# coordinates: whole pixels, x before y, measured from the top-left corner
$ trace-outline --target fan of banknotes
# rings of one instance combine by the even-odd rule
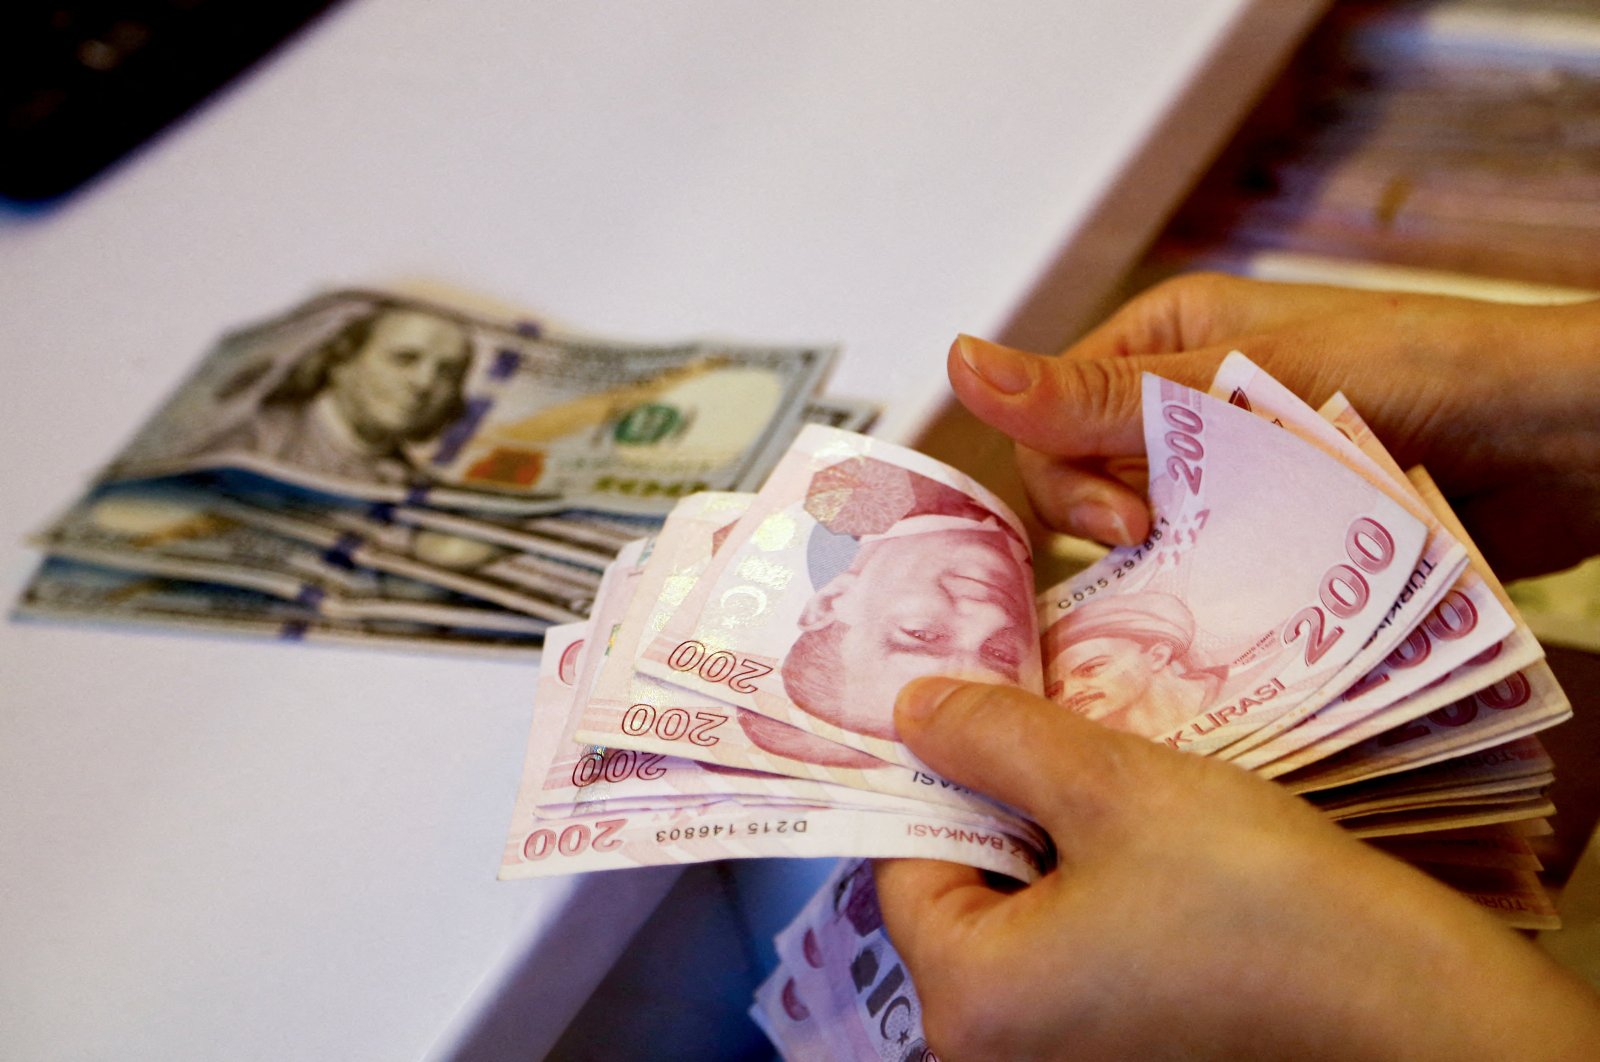
[[[122,623],[150,623],[281,637],[536,654],[549,626],[587,617],[603,568],[624,544],[655,527],[678,498],[706,489],[754,490],[805,420],[864,429],[877,412],[869,403],[818,398],[833,350],[698,342],[669,345],[626,344],[552,330],[530,321],[495,321],[393,294],[341,290],[315,299],[275,320],[226,335],[108,468],[93,489],[35,539],[48,556],[17,605],[19,614]]]
[[[1424,471],[1400,469],[1340,394],[1313,410],[1237,352],[1223,363],[1209,395],[1151,375],[1142,382],[1153,530],[1141,545],[1113,550],[1064,582],[1036,593],[1028,541],[1015,515],[983,485],[924,455],[845,430],[807,425],[757,493],[703,492],[679,501],[658,533],[628,544],[605,571],[590,620],[549,629],[526,762],[500,875],[511,878],[633,866],[759,856],[920,857],[958,861],[1027,882],[1052,869],[1050,840],[1025,816],[939,777],[898,742],[891,718],[895,692],[913,676],[937,673],[1022,685],[1081,715],[1197,755],[1219,756],[1287,786],[1355,835],[1420,867],[1521,928],[1556,924],[1532,840],[1549,831],[1551,763],[1535,734],[1571,716],[1541,650]],[[915,999],[877,922],[859,864],[847,864],[779,944],[786,966],[761,990],[756,1016],[793,1057],[810,1057],[794,1024],[819,1013],[833,1026],[898,1005],[896,1021],[915,1023]]]
[[[862,859],[841,860],[819,890],[774,940],[780,963],[757,989],[749,1014],[786,1060],[828,1059],[897,1062],[938,1062],[924,1038],[921,1005],[913,982],[885,934],[870,865]]]

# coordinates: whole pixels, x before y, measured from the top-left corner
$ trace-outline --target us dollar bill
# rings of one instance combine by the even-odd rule
[[[451,511],[416,505],[385,506],[384,521],[394,524],[410,526],[507,547],[526,555],[551,558],[574,566],[589,566],[597,571],[607,565],[628,542],[653,532],[660,519],[645,516],[581,509],[529,516]],[[854,432],[866,432],[880,415],[881,406],[866,400],[824,395],[807,402],[801,421]]]
[[[326,643],[474,653],[496,656],[537,657],[544,634],[480,629],[393,619],[340,619],[322,615],[304,605],[242,587],[173,578],[50,557],[36,571],[13,612],[18,618],[68,621],[120,627],[152,627],[299,642]]]
[[[584,616],[590,608],[599,578],[588,570],[553,559],[524,554],[502,547],[433,530],[388,521],[366,507],[331,498],[266,492],[230,493],[211,499],[210,506],[221,517],[264,533],[297,541],[340,564],[354,564],[408,581],[420,583],[548,622],[571,622]]]
[[[786,446],[831,364],[831,347],[761,346],[706,340],[654,345],[615,342],[523,324],[494,321],[406,297],[367,291],[339,291],[318,298],[279,319],[231,334],[218,343],[103,474],[108,479],[142,478],[207,468],[239,468],[314,488],[371,500],[518,513],[585,507],[660,513],[685,494],[708,489],[747,489],[760,482]]]
[[[202,487],[184,482],[144,481],[103,486],[78,502],[32,541],[49,555],[173,579],[208,582],[252,590],[295,603],[320,616],[343,620],[374,619],[460,626],[536,635],[551,622],[573,618],[566,610],[551,609],[546,615],[509,610],[459,589],[410,576],[424,568],[416,564],[409,573],[362,566],[356,543],[309,543],[235,517],[218,497]]]

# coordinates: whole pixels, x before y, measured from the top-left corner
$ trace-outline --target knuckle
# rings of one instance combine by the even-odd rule
[[[1082,415],[1085,406],[1113,420],[1120,420],[1138,412],[1140,404],[1139,367],[1136,362],[1120,358],[1054,359],[1045,380],[1052,393],[1047,397],[1062,415],[1076,418]]]
[[[1239,278],[1220,273],[1204,272],[1180,278],[1189,282],[1182,287],[1174,289],[1170,305],[1170,349],[1182,351],[1207,344],[1219,331],[1218,313],[1233,298],[1242,282]]]

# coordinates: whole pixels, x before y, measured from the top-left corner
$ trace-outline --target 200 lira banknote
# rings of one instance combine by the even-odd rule
[[[1142,545],[1117,551],[1034,600],[1030,556],[1017,519],[984,487],[924,456],[853,434],[808,427],[756,495],[702,495],[680,504],[659,536],[633,553],[626,577],[608,571],[591,638],[562,719],[534,741],[543,757],[523,778],[533,818],[572,815],[581,807],[682,812],[722,799],[895,813],[906,799],[944,816],[1027,836],[1026,820],[927,771],[895,738],[893,695],[913,676],[945,673],[1041,690],[1065,709],[1193,753],[1227,756],[1266,773],[1282,773],[1362,836],[1394,836],[1535,820],[1548,813],[1547,772],[1518,755],[1519,772],[1472,757],[1526,738],[1565,717],[1565,702],[1531,657],[1490,576],[1467,569],[1466,533],[1395,467],[1349,409],[1308,410],[1242,359],[1232,360],[1216,386],[1231,402],[1148,376],[1144,406],[1154,531]],[[1374,732],[1399,745],[1420,718],[1462,730],[1380,756],[1367,740]],[[1485,723],[1465,725],[1478,704]]]

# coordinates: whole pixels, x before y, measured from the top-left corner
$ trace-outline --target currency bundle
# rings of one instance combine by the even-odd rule
[[[1167,231],[1163,256],[1207,246],[1323,256],[1589,290],[1600,288],[1600,174],[1593,131],[1600,106],[1600,33],[1593,3],[1482,3],[1457,0],[1429,5],[1397,3],[1335,5],[1267,104],[1258,110]]]
[[[774,940],[780,963],[757,989],[749,1015],[785,1059],[892,1060],[899,1062],[938,1062],[924,1037],[921,1004],[914,985],[884,929],[870,864],[862,859],[841,860],[820,889]]]
[[[1053,869],[1050,839],[1023,815],[940,777],[898,741],[891,716],[896,692],[914,676],[938,674],[1023,686],[1071,712],[1192,754],[1217,756],[1285,785],[1352,833],[1420,866],[1519,927],[1554,925],[1531,839],[1549,831],[1551,764],[1535,734],[1570,717],[1570,708],[1531,634],[1423,469],[1401,470],[1341,394],[1314,410],[1237,352],[1223,363],[1208,394],[1147,374],[1142,389],[1153,530],[1142,544],[1113,550],[1064,582],[1036,591],[1029,543],[1018,518],[983,485],[924,455],[848,431],[807,426],[757,493],[705,492],[680,501],[657,534],[630,544],[606,570],[590,620],[550,630],[528,753],[500,874],[509,877],[758,856],[917,857],[954,860],[1027,882]]]
[[[587,617],[603,569],[622,545],[657,525],[676,500],[703,489],[748,490],[758,486],[805,419],[862,428],[877,412],[870,404],[822,399],[817,393],[834,357],[830,348],[701,341],[654,345],[611,341],[522,320],[496,320],[396,294],[340,290],[314,299],[278,318],[225,335],[72,507],[34,538],[47,557],[17,606],[21,615],[126,623],[151,623],[280,637],[507,653],[537,654],[549,626]]]

